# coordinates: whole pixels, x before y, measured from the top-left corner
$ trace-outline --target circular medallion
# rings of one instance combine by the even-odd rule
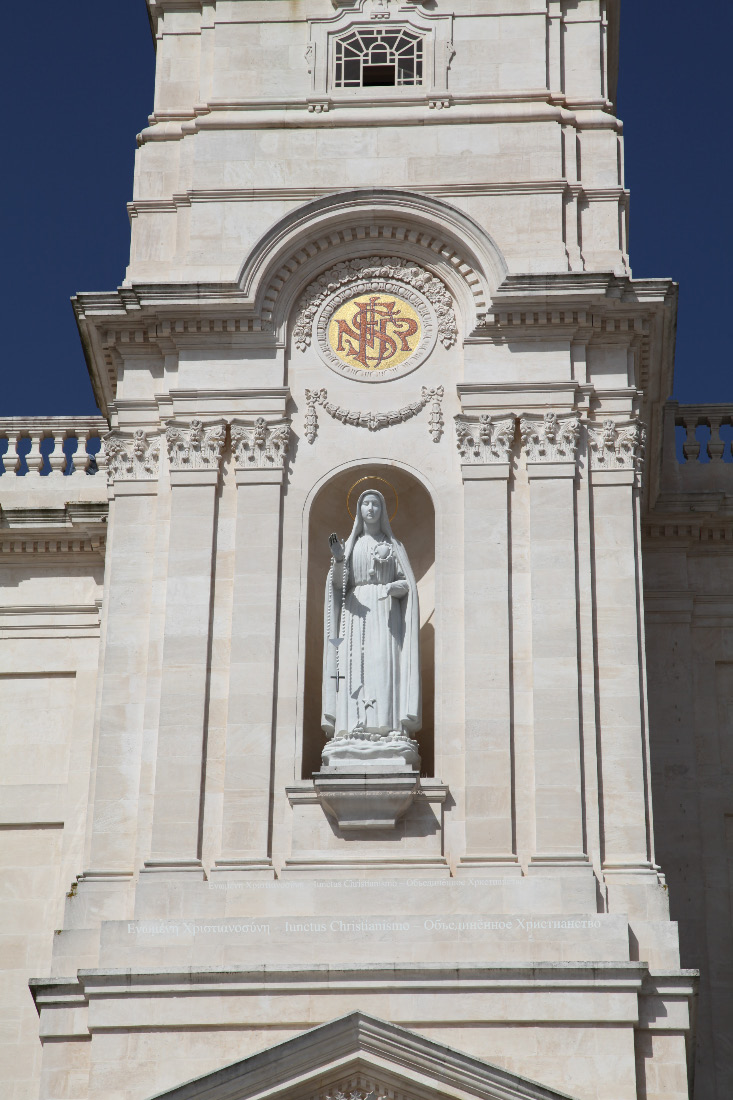
[[[327,298],[318,311],[315,321],[318,345],[327,364],[339,373],[355,379],[377,382],[397,378],[417,368],[431,351],[436,341],[437,325],[433,308],[429,301],[412,288],[389,279],[366,279],[353,282]]]
[[[422,324],[418,313],[409,303],[397,295],[369,294],[352,298],[337,308],[331,317],[328,328],[328,341],[331,351],[345,364],[369,371],[382,371],[406,362],[418,349],[422,334]]]

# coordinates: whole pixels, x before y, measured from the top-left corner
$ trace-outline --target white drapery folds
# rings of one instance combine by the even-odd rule
[[[343,563],[331,562],[325,592],[322,726],[328,738],[362,732],[385,735],[392,733],[414,734],[421,728],[421,693],[419,639],[419,608],[417,585],[404,547],[393,535],[383,495],[370,489],[360,495],[353,527],[345,546]],[[361,505],[367,496],[377,497],[381,506],[379,530],[375,535],[365,531]]]

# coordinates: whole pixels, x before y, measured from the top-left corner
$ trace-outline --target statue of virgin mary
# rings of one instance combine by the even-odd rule
[[[359,496],[353,528],[345,544],[334,533],[329,537],[332,559],[327,581],[325,599],[322,726],[328,739],[323,755],[324,766],[395,765],[418,768],[420,763],[417,742],[410,737],[421,727],[421,696],[419,639],[419,608],[416,582],[404,547],[393,535],[383,494],[369,489]]]

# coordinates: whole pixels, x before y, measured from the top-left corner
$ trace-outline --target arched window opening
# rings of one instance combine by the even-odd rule
[[[409,30],[378,27],[353,30],[336,41],[335,64],[335,88],[418,86],[422,84],[423,68],[423,38]]]

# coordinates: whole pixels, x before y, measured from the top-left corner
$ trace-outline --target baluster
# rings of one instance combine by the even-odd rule
[[[730,438],[726,440],[721,436],[723,444],[723,450],[721,460],[730,463],[732,458],[731,449],[733,442]],[[729,413],[721,417],[721,426],[733,427],[733,418]]]
[[[40,444],[46,433],[42,430],[32,430],[27,433],[31,440],[31,447],[26,457],[26,461],[29,474],[35,474],[40,475],[44,462],[44,457],[41,453],[40,448]]]
[[[73,429],[69,430],[59,429],[54,434],[54,449],[48,456],[51,469],[50,477],[56,477],[63,476],[67,461],[67,457],[63,448],[64,443],[69,434],[73,434]]]
[[[99,455],[95,455],[89,452],[88,447],[90,440],[97,437],[97,432],[93,429],[87,429],[84,435],[84,443],[79,436],[79,447],[76,453],[79,460],[76,464],[76,468],[81,472],[94,474],[93,464],[96,457],[97,462],[97,467],[99,470]]]
[[[90,456],[96,458],[97,470],[99,475],[106,480],[107,476],[107,467],[108,469],[107,456],[102,445],[95,456]]]
[[[23,436],[23,432],[19,430],[15,430],[8,435],[9,442],[8,451],[6,455],[6,470],[13,473],[17,476],[21,470],[22,458],[18,450],[20,441]],[[12,453],[13,459],[9,459]]]
[[[681,421],[686,430],[686,440],[683,444],[683,453],[686,460],[691,461],[698,461],[700,452],[700,444],[696,437],[697,417],[691,416]]]
[[[720,435],[720,429],[723,417],[709,415],[707,419],[710,427],[711,434],[707,449],[712,462],[718,462],[722,461],[725,448],[725,442]]]
[[[8,431],[2,431],[0,434],[0,442],[5,439],[8,443],[7,449],[5,450],[4,454],[0,455],[0,462],[2,462],[4,469],[4,474],[0,471],[0,476],[5,476],[3,475],[12,473],[11,460],[10,461],[12,443]]]

